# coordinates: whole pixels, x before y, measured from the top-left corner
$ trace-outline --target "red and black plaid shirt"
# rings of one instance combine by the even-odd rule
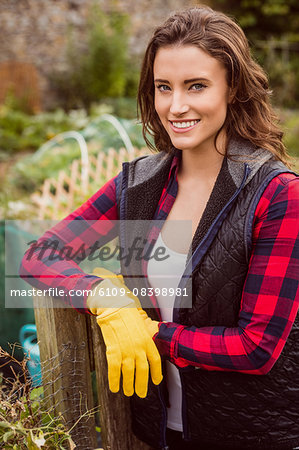
[[[236,371],[253,374],[265,374],[271,369],[281,352],[291,329],[297,313],[299,300],[298,288],[299,272],[299,180],[294,175],[286,173],[275,177],[265,190],[256,208],[253,223],[253,246],[246,279],[243,289],[238,326],[233,328],[219,326],[198,328],[193,326],[189,327],[174,323],[160,323],[158,333],[153,337],[161,354],[180,367],[191,365],[209,370]],[[120,174],[109,181],[85,203],[51,230],[45,233],[37,244],[42,245],[41,241],[56,238],[64,245],[70,245],[74,251],[82,246],[90,246],[100,238],[103,245],[114,237],[114,221],[118,220],[118,211],[116,201],[116,190],[120,179]],[[99,278],[85,273],[74,260],[48,260],[46,251],[41,261],[36,258],[23,259],[20,274],[39,290],[51,287],[63,288],[65,292],[91,289]],[[168,179],[163,190],[154,219],[162,221],[166,219],[176,198],[178,187],[177,181],[178,159],[174,158]],[[84,312],[88,312],[85,298],[68,297],[70,304],[80,305]],[[82,228],[82,221],[94,221]],[[80,226],[76,226],[76,221],[80,219]]]

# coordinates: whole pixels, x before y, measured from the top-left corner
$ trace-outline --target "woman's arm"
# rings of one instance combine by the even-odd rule
[[[115,237],[116,231],[115,222],[118,218],[116,199],[116,191],[121,178],[121,173],[108,182],[88,200],[76,210],[48,231],[35,243],[28,249],[23,258],[20,269],[20,276],[37,289],[46,290],[51,287],[62,289],[65,293],[62,299],[77,309],[88,313],[86,306],[87,292],[83,295],[76,295],[76,292],[90,290],[99,281],[98,277],[86,274],[77,264],[98,248]],[[69,250],[72,256],[67,258]]]
[[[191,365],[210,370],[235,371],[253,374],[265,374],[272,368],[280,354],[290,332],[297,314],[299,299],[298,285],[299,271],[299,180],[290,174],[283,174],[273,179],[266,189],[255,211],[253,235],[253,248],[246,280],[244,285],[237,327],[229,328],[221,326],[197,328],[193,326],[188,327],[172,323],[161,323],[154,339],[160,353],[180,367]]]

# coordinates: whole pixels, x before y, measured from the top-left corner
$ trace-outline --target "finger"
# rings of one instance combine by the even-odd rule
[[[135,361],[132,357],[127,357],[123,359],[122,365],[123,387],[123,391],[126,396],[132,396],[134,393],[134,385],[135,365]]]
[[[149,344],[149,347],[147,355],[147,356],[150,367],[151,377],[153,383],[157,385],[160,384],[163,378],[162,371],[161,357],[153,341]]]
[[[106,356],[108,368],[108,375],[109,389],[114,393],[119,391],[120,378],[121,374],[121,366],[122,356],[118,342],[113,332],[109,326],[105,326],[105,324],[102,324],[101,329],[104,341],[106,345]]]
[[[107,348],[106,355],[108,367],[108,375],[109,387],[111,391],[115,393],[119,391],[120,378],[121,374],[121,359],[117,351],[112,350],[112,352],[110,348]]]
[[[127,328],[126,329],[125,324],[121,319],[117,320],[117,315],[114,321],[111,323],[115,338],[117,342],[118,347],[121,353],[121,370],[123,378],[123,390],[125,395],[129,396],[133,395],[134,391],[134,383],[135,363],[135,359],[134,342],[132,340]]]
[[[135,378],[135,393],[141,398],[145,398],[147,394],[148,384],[149,371],[149,367],[145,353],[139,353],[136,359]]]

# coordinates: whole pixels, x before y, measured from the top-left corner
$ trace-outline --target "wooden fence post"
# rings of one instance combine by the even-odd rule
[[[94,415],[90,417],[86,416],[79,420],[82,415],[93,408],[93,403],[91,381],[91,370],[89,354],[89,341],[87,329],[89,318],[69,308],[57,307],[57,301],[50,298],[42,299],[44,307],[41,307],[41,298],[35,300],[35,316],[42,368],[44,395],[47,407],[53,409],[55,415],[62,414],[68,429],[73,428],[71,434],[76,446],[76,450],[93,450],[97,447]]]
[[[105,350],[105,345],[99,327],[96,322],[95,318],[91,318],[92,335],[93,341],[94,357],[97,381],[98,397],[100,408],[100,417],[102,441],[104,450],[151,450],[151,448],[136,438],[133,434],[131,430],[130,410],[129,405],[129,399],[121,393],[116,394],[111,392],[108,387],[107,364]]]
[[[115,394],[111,393],[108,386],[107,366],[104,342],[95,318],[82,315],[70,308],[57,307],[59,302],[48,297],[44,299],[35,299],[35,315],[42,366],[43,384],[47,407],[52,408],[57,416],[61,412],[69,428],[75,426],[71,434],[76,446],[76,450],[93,450],[97,447],[94,417],[84,418],[75,425],[76,422],[83,413],[93,408],[93,403],[90,372],[95,368],[96,372],[102,443],[104,450],[151,450],[151,448],[136,438],[131,430],[129,399],[121,393]]]

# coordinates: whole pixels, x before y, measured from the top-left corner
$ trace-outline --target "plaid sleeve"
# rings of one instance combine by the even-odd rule
[[[238,327],[230,328],[221,326],[197,328],[193,326],[189,327],[172,323],[159,323],[159,331],[154,338],[160,353],[179,367],[191,365],[209,370],[236,371],[253,374],[265,374],[271,370],[282,350],[290,332],[298,311],[299,295],[298,289],[299,269],[299,179],[291,174],[283,174],[273,179],[266,188],[256,208],[253,226],[253,249],[243,290],[238,323]]]
[[[37,289],[50,292],[48,288],[55,288],[64,293],[63,300],[81,312],[89,313],[86,304],[88,293],[99,280],[99,277],[87,274],[77,265],[90,254],[115,237],[116,233],[115,220],[119,219],[116,201],[116,191],[121,178],[121,173],[108,182],[88,200],[76,210],[48,231],[35,243],[28,249],[22,260],[19,273],[21,277]],[[68,251],[72,256],[68,258]]]

